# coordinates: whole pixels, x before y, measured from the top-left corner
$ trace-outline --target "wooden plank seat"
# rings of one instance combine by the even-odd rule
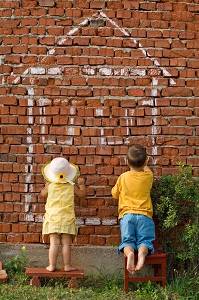
[[[26,268],[26,272],[25,270],[26,275],[32,277],[30,281],[30,285],[33,285],[38,287],[41,285],[40,280],[41,277],[48,278],[70,278],[68,286],[70,288],[76,288],[78,287],[77,280],[79,278],[83,278],[84,276],[84,271],[82,270],[67,271],[67,272],[63,270],[56,270],[52,272],[49,271],[45,268]]]
[[[126,267],[127,265],[127,259],[125,256],[124,261],[124,288],[125,292],[128,292],[129,286],[129,282],[146,282],[151,281],[160,283],[163,287],[166,285],[166,253],[162,252],[155,252],[155,253],[146,257],[145,261],[145,265],[152,265],[154,268],[154,273],[155,274],[146,276],[144,275],[140,277],[136,276],[136,272],[133,276],[128,271]],[[137,254],[135,254],[135,264],[137,261]]]
[[[5,270],[3,270],[2,262],[0,260],[0,282],[6,282],[8,278],[8,276]]]

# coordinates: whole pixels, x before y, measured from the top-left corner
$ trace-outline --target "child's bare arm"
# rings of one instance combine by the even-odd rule
[[[119,177],[115,185],[112,189],[111,191],[113,199],[114,198],[115,199],[119,199],[120,190],[119,192],[120,189],[119,188],[120,177]]]
[[[41,190],[40,195],[45,198],[47,197],[48,193],[48,187],[49,183],[46,183],[44,188]]]
[[[83,178],[78,178],[77,182],[77,186],[76,184],[74,188],[75,195],[77,195],[79,197],[85,197],[86,194],[85,181]]]

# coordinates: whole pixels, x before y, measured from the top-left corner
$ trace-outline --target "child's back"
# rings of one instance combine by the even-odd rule
[[[148,167],[144,167],[143,171],[137,171],[131,170],[124,173],[120,175],[118,179],[116,184],[112,190],[113,197],[119,199],[118,207],[119,217],[120,219],[126,213],[142,214],[147,216],[152,217],[153,212],[150,194],[151,189],[153,180],[153,175],[151,171]]]

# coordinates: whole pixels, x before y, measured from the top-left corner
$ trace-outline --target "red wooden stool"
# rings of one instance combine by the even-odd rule
[[[126,268],[127,264],[127,259],[125,256],[124,262],[125,260],[124,271],[124,288],[125,292],[128,292],[129,282],[147,282],[149,281],[158,282],[164,287],[166,284],[166,253],[160,252],[158,252],[153,254],[146,257],[145,261],[145,265],[153,265],[154,267],[154,275],[140,277],[136,277],[136,273],[132,276],[128,271]],[[137,260],[137,255],[135,255],[135,264]]]
[[[56,270],[52,272],[49,271],[44,268],[26,268],[25,274],[33,278],[30,281],[30,285],[33,285],[39,287],[40,285],[40,279],[41,277],[56,278],[70,278],[70,280],[68,286],[70,288],[77,288],[78,286],[77,282],[77,278],[83,278],[84,276],[84,272],[83,270],[79,270],[69,271],[68,272],[61,270]]]

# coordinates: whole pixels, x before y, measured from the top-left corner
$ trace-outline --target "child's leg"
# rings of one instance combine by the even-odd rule
[[[135,268],[135,271],[139,271],[144,265],[145,261],[145,257],[147,256],[148,252],[148,248],[144,246],[141,246],[138,251],[138,260],[137,264]]]
[[[62,251],[64,267],[64,270],[67,271],[71,271],[77,269],[71,266],[71,250],[72,236],[69,234],[63,234],[61,235]]]
[[[133,274],[135,272],[134,257],[134,250],[131,246],[127,246],[125,247],[124,248],[124,253],[127,258],[127,270],[131,273]]]
[[[135,269],[134,262],[134,249],[136,250],[135,228],[135,226],[136,216],[133,214],[126,214],[120,221],[121,240],[121,244],[120,244],[118,249],[123,252],[127,258],[127,269],[130,273],[134,273]]]
[[[138,257],[138,261],[136,266],[135,271],[139,271],[144,265],[145,261],[145,257],[147,256],[148,252],[152,252],[154,251],[153,246],[153,242],[155,238],[155,227],[154,223],[152,219],[148,217],[143,215],[139,215],[137,220],[137,224],[136,233],[137,239]]]
[[[46,269],[49,271],[54,271],[56,267],[56,265],[58,253],[60,242],[60,236],[58,234],[54,233],[52,234],[50,234],[50,240],[49,257],[49,265]]]

